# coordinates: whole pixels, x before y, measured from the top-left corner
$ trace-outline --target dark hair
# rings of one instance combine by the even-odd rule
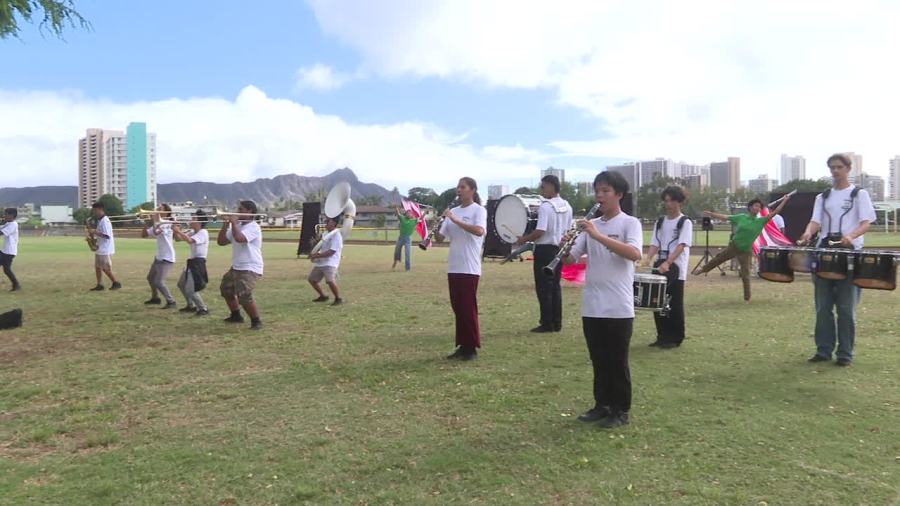
[[[163,203],[158,206],[162,208],[163,212],[160,216],[160,217],[171,218],[172,213],[171,206],[168,204]]]
[[[682,187],[673,185],[674,186],[669,186],[664,189],[661,194],[661,200],[665,200],[667,195],[670,199],[680,203],[684,203],[687,198],[686,191]]]
[[[754,198],[747,203],[747,208],[749,209],[753,204],[758,203],[759,203],[761,207],[764,207],[765,205],[762,200],[758,198]]]
[[[617,172],[608,170],[600,173],[595,177],[593,184],[594,188],[599,184],[606,184],[612,187],[615,193],[619,194],[624,196],[628,192],[629,188],[628,182],[623,175]]]
[[[92,204],[92,209],[100,209],[104,211],[105,211],[105,206],[102,202],[98,201]]]
[[[17,217],[17,208],[13,207],[7,207],[9,208],[5,208],[4,213],[6,215],[10,215],[14,218]]]
[[[239,205],[244,208],[248,210],[252,214],[257,214],[258,209],[256,203],[251,200],[243,200],[239,201]]]
[[[477,191],[477,183],[473,178],[469,177],[462,177],[459,181],[466,184],[467,186],[475,191],[473,199],[478,205],[483,204]]]
[[[208,220],[208,215],[203,209],[199,209],[195,212],[196,220],[201,224],[201,228],[206,228]]]
[[[837,153],[830,156],[827,160],[826,165],[830,166],[832,161],[837,160],[841,161],[846,167],[851,168],[852,166],[852,161],[850,157],[845,154],[841,153]]]
[[[556,193],[560,193],[560,182],[558,177],[554,175],[546,175],[541,178],[541,183],[551,183],[554,187]]]

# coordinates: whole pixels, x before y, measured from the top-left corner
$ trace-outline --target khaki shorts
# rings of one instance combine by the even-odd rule
[[[337,268],[330,266],[315,266],[310,273],[307,279],[312,282],[320,282],[324,278],[328,282],[334,282],[336,278]]]
[[[112,266],[111,255],[103,255],[95,254],[95,268],[106,269],[111,269]]]
[[[228,270],[223,277],[220,286],[220,292],[222,296],[228,298],[237,297],[241,304],[248,304],[254,302],[252,292],[256,285],[257,280],[262,276],[252,271],[234,270],[233,268]]]

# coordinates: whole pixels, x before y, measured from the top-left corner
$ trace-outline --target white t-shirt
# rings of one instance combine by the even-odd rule
[[[658,247],[661,252],[668,251],[668,255],[672,255],[679,244],[684,244],[685,248],[674,263],[679,269],[679,280],[687,280],[687,275],[690,251],[690,247],[692,244],[692,220],[686,219],[683,224],[677,242],[675,239],[677,224],[682,215],[672,219],[667,216],[664,220],[659,230],[657,231],[654,222],[654,229],[651,233],[651,245]],[[657,258],[664,258],[658,252]]]
[[[250,222],[237,224],[247,240],[246,244],[234,241],[233,234],[233,230],[229,228],[226,234],[227,239],[232,243],[232,269],[237,270],[251,271],[263,276],[263,259],[261,250],[262,246],[262,233],[261,228],[258,223],[252,221]]]
[[[582,307],[582,316],[594,318],[634,318],[634,280],[635,262],[614,253],[585,233],[580,233],[570,253],[577,259],[586,252],[588,256]],[[609,237],[633,246],[641,251],[643,246],[641,225],[638,219],[621,212],[608,221],[599,218],[592,220],[599,232]]]
[[[340,229],[334,229],[333,231],[326,234],[323,238],[323,244],[319,251],[321,253],[325,253],[332,249],[335,253],[327,258],[318,258],[314,260],[315,265],[322,267],[331,267],[338,268],[340,263],[343,244],[343,238],[340,232]]]
[[[156,261],[157,260],[175,263],[175,252],[173,240],[173,232],[170,224],[161,224],[156,227],[151,227],[147,229],[148,236],[156,238],[157,246],[157,252],[155,256]],[[155,233],[158,227],[159,233]]]
[[[444,220],[440,228],[439,233],[450,241],[448,264],[448,273],[481,275],[481,256],[484,237],[469,233],[458,226],[448,218]],[[466,224],[480,226],[486,231],[487,219],[486,209],[474,202],[466,207],[456,207],[451,209],[451,213]]]
[[[561,197],[558,196],[551,199],[542,201],[539,207],[537,221],[535,229],[544,231],[543,235],[535,241],[535,244],[544,244],[557,245],[561,242],[562,237],[571,225],[573,212],[571,206]]]
[[[205,229],[200,229],[199,231],[189,233],[190,237],[193,239],[194,243],[190,244],[190,252],[189,259],[198,258],[207,258],[209,245],[209,232]]]
[[[816,197],[811,221],[821,224],[820,238],[825,237],[830,233],[838,233],[842,236],[846,235],[859,226],[862,221],[868,221],[872,223],[876,222],[876,214],[868,192],[862,188],[858,193],[855,199],[851,199],[851,192],[856,186],[852,184],[847,188],[841,190],[831,189],[830,194],[823,204],[822,193]],[[864,236],[860,236],[853,241],[854,250],[862,248],[864,243]]]
[[[785,223],[783,218],[781,214],[777,214],[779,215],[775,215],[775,216],[772,220],[778,228],[779,230],[783,230],[785,227]]]
[[[94,254],[103,256],[115,254],[115,245],[114,241],[113,228],[109,219],[106,215],[102,217],[97,224],[96,231],[108,237],[96,236],[98,248]]]
[[[8,255],[17,255],[17,248],[19,237],[19,227],[16,221],[4,222],[0,228],[4,241],[3,245],[0,251]]]

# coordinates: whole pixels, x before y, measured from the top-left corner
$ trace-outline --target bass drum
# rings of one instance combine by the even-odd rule
[[[520,237],[533,231],[537,222],[538,209],[543,199],[539,196],[510,194],[502,197],[497,204],[494,218],[495,232],[502,241],[508,244],[513,244]]]

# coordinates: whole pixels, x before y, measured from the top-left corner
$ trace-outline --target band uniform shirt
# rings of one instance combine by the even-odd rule
[[[785,223],[783,218],[781,214],[777,214],[779,215],[775,215],[775,216],[772,220],[778,228],[779,230],[783,230],[785,227]]]
[[[236,270],[251,271],[263,276],[263,259],[261,250],[262,246],[262,234],[261,227],[254,221],[237,224],[247,240],[247,243],[240,243],[234,240],[233,235],[233,231],[230,227],[226,234],[226,238],[231,242],[232,248],[232,268]]]
[[[343,238],[338,228],[326,234],[323,238],[323,244],[319,251],[323,253],[334,250],[334,254],[324,258],[316,258],[314,261],[315,265],[321,267],[329,267],[338,268],[341,260],[343,244]]]
[[[614,253],[598,241],[589,237],[587,233],[580,233],[570,253],[574,258],[580,258],[585,252],[588,256],[582,306],[582,316],[592,318],[633,318],[635,314],[634,305],[634,281],[635,263],[631,260]],[[643,246],[643,237],[640,220],[622,212],[606,222],[602,217],[591,220],[599,232],[611,238],[632,246],[642,252]]]
[[[173,232],[170,224],[161,224],[157,226],[148,228],[147,231],[148,235],[156,239],[157,247],[157,252],[155,256],[155,260],[165,261],[175,263],[175,253],[173,239]],[[158,227],[159,233],[155,232]]]
[[[823,199],[822,194],[817,195],[814,205],[811,221],[818,223],[821,227],[820,237],[825,237],[831,233],[839,233],[842,237],[857,228],[862,221],[876,222],[876,214],[868,192],[862,189],[857,193],[855,199],[850,195],[856,186],[852,184],[847,188],[840,190],[832,188],[827,199]],[[852,241],[853,249],[861,249],[864,244],[864,236],[860,236]],[[846,212],[846,216],[841,217]]]
[[[17,256],[17,247],[19,239],[19,225],[15,220],[11,222],[5,222],[0,229],[0,234],[2,234],[4,242],[2,247],[0,251],[6,255]]]
[[[739,214],[729,216],[729,220],[735,227],[734,234],[732,240],[738,249],[745,252],[749,252],[752,248],[754,242],[773,215],[770,214],[764,217],[760,216],[752,216],[748,214]]]
[[[439,233],[450,240],[448,264],[448,273],[481,275],[481,257],[484,235],[478,236],[464,230],[449,219],[445,219],[440,228]],[[474,202],[466,207],[456,207],[450,210],[457,218],[467,224],[482,227],[487,233],[487,213],[485,208]]]
[[[685,246],[683,251],[673,264],[678,266],[679,272],[678,280],[686,281],[687,278],[690,249],[692,245],[692,220],[686,219],[683,224],[677,242],[675,239],[677,228],[677,224],[683,215],[682,214],[675,218],[670,219],[667,215],[658,231],[654,229],[651,234],[651,245],[658,247],[660,252],[667,251],[667,255],[671,256],[679,244],[684,244]],[[658,258],[664,258],[659,255]]]
[[[207,258],[209,245],[209,233],[207,229],[200,229],[199,231],[190,233],[190,237],[195,241],[190,245],[190,250],[189,259],[200,258]]]
[[[536,245],[558,245],[561,241],[562,237],[571,225],[573,212],[571,206],[561,197],[558,196],[551,199],[542,201],[539,207],[537,221],[535,229],[544,231],[543,235],[534,241]]]
[[[115,254],[115,247],[112,223],[107,216],[103,216],[99,221],[96,228],[97,232],[108,237],[96,235],[98,249],[95,252],[96,255],[105,256],[109,256]]]

